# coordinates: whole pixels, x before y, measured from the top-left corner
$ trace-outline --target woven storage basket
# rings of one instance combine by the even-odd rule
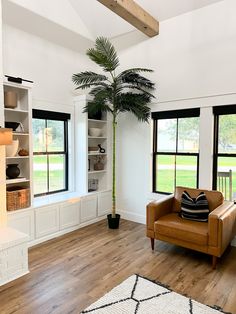
[[[19,187],[11,187],[7,188],[7,210],[9,211],[13,211],[19,209],[26,208],[30,206],[30,190],[29,188],[21,187],[17,186]]]

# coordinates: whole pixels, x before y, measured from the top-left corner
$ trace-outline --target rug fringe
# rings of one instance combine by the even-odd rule
[[[214,305],[215,306],[206,305],[209,307],[216,310],[220,311],[221,313],[228,314],[234,314],[231,312],[225,312],[220,306]]]

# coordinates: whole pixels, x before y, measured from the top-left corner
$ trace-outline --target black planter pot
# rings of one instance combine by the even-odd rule
[[[108,216],[107,214],[108,224],[109,228],[112,229],[118,229],[119,227],[120,215],[118,214],[117,213],[115,218],[112,218],[112,216],[110,213]]]

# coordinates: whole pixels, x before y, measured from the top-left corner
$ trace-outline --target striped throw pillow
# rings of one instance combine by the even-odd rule
[[[182,195],[181,206],[180,216],[185,219],[193,220],[195,221],[206,222],[208,221],[209,209],[209,205],[206,196],[204,192],[201,192],[196,198],[192,198],[188,193],[187,191],[184,191]]]

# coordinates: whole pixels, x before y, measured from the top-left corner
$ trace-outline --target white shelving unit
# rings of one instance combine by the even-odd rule
[[[77,167],[76,173],[80,175],[77,180],[78,192],[82,194],[93,192],[102,192],[111,190],[111,121],[107,115],[104,115],[101,120],[92,119],[88,119],[88,115],[82,111],[88,100],[85,95],[77,96],[74,99],[76,114],[76,132],[78,135],[77,149],[78,157],[76,161]],[[89,136],[89,128],[98,128],[102,131],[100,136]],[[102,163],[104,163],[104,169],[98,170],[94,169],[94,165],[97,161],[97,159],[103,157]],[[98,180],[98,188],[95,190],[89,190],[89,180]],[[105,153],[100,153],[98,145],[105,149]],[[90,146],[98,149],[97,150],[89,151]]]
[[[21,125],[13,133],[13,139],[19,139],[19,147],[18,151],[21,149],[25,149],[29,152],[29,156],[19,156],[17,151],[16,156],[10,157],[6,157],[6,166],[9,164],[18,164],[20,171],[20,176],[15,179],[10,179],[6,178],[6,182],[7,188],[13,186],[18,186],[25,187],[30,189],[31,197],[30,207],[33,199],[32,168],[32,147],[31,143],[32,131],[31,133],[32,127],[32,96],[31,94],[32,84],[30,83],[19,84],[5,81],[3,85],[4,91],[14,91],[17,95],[17,107],[14,109],[4,108],[4,118],[5,122],[19,122]]]
[[[17,85],[16,88],[23,89],[28,98],[28,108],[24,107],[18,106],[16,111],[5,110],[5,116],[12,114],[15,119],[10,121],[17,121],[16,117],[22,117],[26,126],[25,133],[14,133],[14,137],[17,137],[21,143],[28,143],[30,152],[30,155],[26,157],[14,156],[16,157],[6,159],[6,163],[19,163],[19,166],[25,165],[25,170],[19,175],[23,177],[7,181],[7,186],[27,186],[31,188],[31,206],[28,208],[8,212],[8,226],[28,235],[30,241],[29,246],[37,244],[74,230],[78,229],[105,218],[105,215],[110,213],[112,204],[111,189],[111,123],[109,119],[100,120],[88,119],[87,114],[82,113],[87,100],[85,96],[75,97],[74,101],[75,105],[75,130],[76,134],[75,153],[75,170],[72,175],[76,178],[76,191],[49,196],[41,199],[33,199],[32,182],[32,153],[31,149],[32,145],[31,118],[31,98],[30,89]],[[103,155],[106,159],[104,170],[96,171],[92,168],[88,171],[88,159],[94,158]],[[103,129],[103,137],[88,137],[88,129],[92,125]],[[88,192],[88,181],[90,178],[99,180],[98,190],[93,192]],[[101,144],[107,151],[103,154],[97,151],[88,152],[89,145],[97,145]],[[17,114],[20,109],[25,111],[29,111],[28,115],[25,113]]]

